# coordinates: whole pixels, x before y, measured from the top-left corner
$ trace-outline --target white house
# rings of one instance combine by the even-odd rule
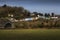
[[[58,19],[58,17],[51,17],[51,19]]]

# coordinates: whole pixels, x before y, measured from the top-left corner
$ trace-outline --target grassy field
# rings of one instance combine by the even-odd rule
[[[4,30],[0,30],[0,40],[60,40],[60,29],[9,29],[11,30],[7,29],[2,29]]]

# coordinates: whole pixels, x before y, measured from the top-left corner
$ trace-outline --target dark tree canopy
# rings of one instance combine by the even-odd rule
[[[7,7],[7,5],[5,4],[1,7]]]
[[[52,17],[54,16],[54,13],[51,13]]]
[[[45,13],[45,17],[48,17],[47,13]]]
[[[43,14],[41,13],[37,13],[41,16],[43,16]]]

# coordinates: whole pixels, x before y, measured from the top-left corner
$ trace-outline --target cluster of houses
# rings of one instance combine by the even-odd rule
[[[10,20],[14,22],[23,21],[28,21],[37,20],[41,18],[44,19],[58,19],[59,17],[55,15],[54,16],[46,17],[44,15],[42,16],[38,14],[36,17],[25,18],[23,19],[17,20],[13,18],[13,15],[8,15],[11,16]],[[31,14],[32,16],[36,14]]]
[[[19,21],[28,21],[37,20],[42,18],[43,19],[59,19],[59,17],[57,16],[49,16],[51,17],[40,16],[39,14],[35,17],[34,17],[22,19]],[[30,14],[33,15],[35,14]]]

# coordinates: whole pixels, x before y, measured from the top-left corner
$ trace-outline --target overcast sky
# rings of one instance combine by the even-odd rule
[[[36,12],[49,13],[53,12],[57,14],[60,14],[60,0],[0,0],[0,6],[3,6],[1,5],[6,4],[10,6],[21,6],[28,10],[32,12],[36,11]]]

